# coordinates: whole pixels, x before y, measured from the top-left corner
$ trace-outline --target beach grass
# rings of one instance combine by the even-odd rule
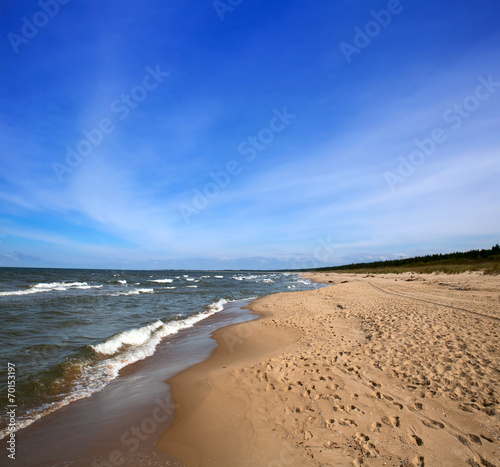
[[[369,273],[394,273],[398,274],[405,273],[434,273],[457,274],[467,272],[481,271],[487,275],[495,275],[500,274],[500,247],[498,244],[487,250],[473,250],[466,252],[458,252],[446,254],[438,254],[393,260],[379,261],[368,263],[351,264],[340,266],[316,268],[308,270],[307,272],[328,272],[364,274]]]
[[[350,273],[363,274],[375,274],[390,273],[401,274],[410,272],[419,274],[430,273],[458,274],[468,272],[481,271],[487,275],[495,275],[500,274],[500,259],[485,261],[476,261],[472,260],[466,261],[440,261],[433,263],[418,263],[410,265],[379,267],[364,267],[349,269],[322,269],[322,272]]]

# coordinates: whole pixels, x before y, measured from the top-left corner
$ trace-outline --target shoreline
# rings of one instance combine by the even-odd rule
[[[273,316],[267,309],[266,296],[252,302],[248,307],[259,319],[243,323],[226,326],[215,331],[212,335],[217,344],[212,353],[206,360],[183,371],[167,381],[177,408],[174,419],[168,430],[160,438],[157,447],[186,465],[266,465],[266,450],[271,453],[277,442],[282,442],[278,435],[273,436],[274,440],[262,439],[258,427],[253,426],[246,416],[248,400],[238,391],[230,392],[223,390],[227,380],[233,377],[231,373],[238,367],[262,358],[267,358],[275,352],[288,346],[300,338],[300,332],[290,333],[276,329],[266,330],[263,320],[269,319]],[[210,431],[206,431],[206,425],[199,425],[198,420],[209,421]],[[221,439],[225,449],[219,450]],[[214,378],[221,382],[214,384]],[[302,462],[293,465],[307,465]]]
[[[260,319],[219,329],[212,334],[218,344],[209,358],[168,380],[177,407],[172,425],[160,436],[157,447],[189,467],[197,465],[402,465],[499,465],[500,421],[497,407],[500,391],[497,323],[500,317],[500,277],[476,274],[438,275],[385,274],[380,276],[326,273],[305,276],[317,282],[331,283],[330,287],[310,291],[281,293],[261,298],[248,306]]]
[[[76,466],[100,466],[117,465],[135,467],[139,465],[177,465],[175,460],[153,448],[158,436],[167,429],[175,412],[168,385],[165,380],[209,356],[215,344],[209,334],[221,326],[248,320],[248,314],[242,312],[241,306],[249,302],[245,300],[232,302],[221,311],[170,337],[160,345],[154,355],[129,365],[104,388],[88,397],[73,402],[43,417],[16,433],[17,450],[16,461],[24,465],[40,465],[61,466],[70,464]]]

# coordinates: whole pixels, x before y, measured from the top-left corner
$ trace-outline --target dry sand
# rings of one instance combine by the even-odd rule
[[[189,466],[205,465],[224,466],[348,466],[353,465],[386,466],[500,466],[500,353],[498,348],[500,311],[500,277],[466,273],[458,275],[398,275],[310,274],[311,279],[332,285],[315,291],[278,294],[257,300],[250,306],[262,319],[220,329],[214,335],[219,344],[210,358],[169,380],[177,407],[175,422],[160,439],[159,447]]]

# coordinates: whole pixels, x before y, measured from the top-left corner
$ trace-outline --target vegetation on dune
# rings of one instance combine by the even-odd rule
[[[458,252],[446,254],[438,254],[394,260],[352,264],[340,266],[319,268],[310,270],[316,272],[338,272],[361,273],[402,273],[406,272],[427,273],[439,272],[452,274],[456,274],[469,271],[483,271],[484,274],[500,274],[500,246],[497,244],[488,250],[472,250],[465,252]]]

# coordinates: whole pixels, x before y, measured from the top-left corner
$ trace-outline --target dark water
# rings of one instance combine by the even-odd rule
[[[271,294],[279,291],[308,290],[316,286],[294,274],[245,272],[76,270],[44,269],[0,268],[0,319],[2,330],[0,338],[0,390],[2,407],[13,403],[7,399],[8,363],[14,364],[16,369],[15,403],[17,407],[16,426],[22,428],[49,413],[100,390],[116,378],[122,368],[152,355],[161,341],[183,329],[188,329],[198,322],[221,311],[227,302]],[[7,416],[2,412],[0,423],[0,439],[7,435]]]

